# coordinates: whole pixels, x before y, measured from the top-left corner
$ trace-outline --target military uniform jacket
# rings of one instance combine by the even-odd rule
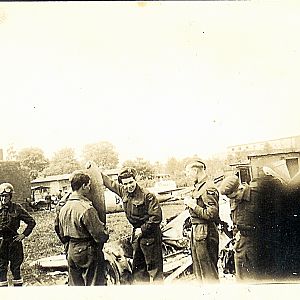
[[[107,234],[104,225],[100,220],[96,210],[93,206],[91,201],[87,198],[75,192],[73,192],[64,206],[60,210],[58,218],[59,236],[61,240],[76,239],[87,239],[94,240],[97,244],[101,244],[107,241]]]
[[[27,224],[27,226],[23,232],[26,237],[29,236],[36,224],[35,220],[31,217],[27,211],[19,204],[11,202],[6,205],[0,209],[0,236],[5,238],[14,236],[18,234],[18,230],[20,226],[20,220]]]
[[[231,215],[233,223],[236,228],[241,231],[250,231],[255,230],[257,226],[258,216],[257,217],[258,211],[258,192],[257,187],[253,186],[250,187],[248,184],[244,184],[246,188],[245,189],[241,200],[231,199],[230,198]]]
[[[218,234],[215,222],[219,220],[219,194],[217,190],[212,183],[208,182],[207,177],[200,182],[195,184],[195,188],[192,192],[192,197],[197,200],[197,205],[194,210],[189,209],[192,224],[194,225],[198,224],[196,234],[200,236],[195,238],[200,240],[207,237],[208,235],[212,235],[218,238]]]
[[[123,186],[112,180],[106,175],[102,174],[103,180],[104,185],[109,189],[114,192],[122,198],[123,202],[123,206],[126,216],[128,220],[134,228],[141,228],[144,235],[152,232],[158,228],[162,220],[162,211],[157,199],[154,194],[150,193],[147,189],[142,188],[137,184],[135,191],[133,193],[129,193],[125,190]]]

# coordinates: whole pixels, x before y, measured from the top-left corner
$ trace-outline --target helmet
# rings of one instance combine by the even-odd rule
[[[14,193],[14,188],[12,184],[8,183],[4,183],[0,184],[0,194],[10,194]]]

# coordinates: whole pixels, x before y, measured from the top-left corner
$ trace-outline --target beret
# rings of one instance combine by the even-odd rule
[[[239,179],[237,176],[233,175],[225,178],[222,182],[220,186],[220,193],[224,195],[229,195],[237,190],[240,184]]]

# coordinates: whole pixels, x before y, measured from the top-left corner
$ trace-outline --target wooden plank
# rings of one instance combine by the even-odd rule
[[[185,271],[188,267],[192,265],[192,257],[190,256],[188,256],[185,263],[183,264],[177,269],[166,278],[165,278],[164,282],[166,283],[170,283],[177,277]]]

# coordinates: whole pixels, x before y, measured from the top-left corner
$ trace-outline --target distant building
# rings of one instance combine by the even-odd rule
[[[70,185],[69,178],[71,174],[63,174],[61,175],[55,175],[37,178],[31,181],[31,187],[32,195],[35,200],[39,199],[44,198],[44,194],[49,191],[50,195],[57,195],[60,189],[63,193],[68,191],[69,189],[70,191]]]
[[[269,167],[277,173],[283,178],[287,180],[292,178],[299,172],[300,168],[300,151],[274,151],[269,153],[263,154],[256,154],[248,155],[248,161],[233,163],[224,171],[226,177],[227,176],[233,174],[237,175],[240,178],[241,182],[246,182],[248,183],[254,178],[260,177],[263,173],[263,167]]]
[[[267,154],[263,154],[249,155],[248,157],[252,170],[253,178],[258,177],[262,171],[262,168],[265,166],[272,168],[272,169],[281,173],[285,173],[286,176],[291,178],[295,176],[295,175],[299,170],[300,151],[287,151],[283,152],[272,152]]]
[[[232,154],[233,155],[240,152],[246,152],[250,154],[275,151],[284,151],[288,150],[291,151],[295,151],[300,150],[300,134],[299,136],[295,136],[277,139],[264,141],[245,144],[241,144],[227,147],[227,150],[228,154]]]
[[[63,174],[61,175],[53,175],[44,177],[36,178],[37,179],[31,181],[31,188],[32,192],[34,195],[35,199],[43,198],[44,197],[44,193],[49,191],[51,195],[57,195],[60,189],[63,193],[71,191],[71,187],[69,179],[71,175],[72,174]],[[112,178],[114,180],[116,180],[119,172],[119,170],[115,169],[111,169],[113,170],[108,170],[104,172],[106,174]]]

